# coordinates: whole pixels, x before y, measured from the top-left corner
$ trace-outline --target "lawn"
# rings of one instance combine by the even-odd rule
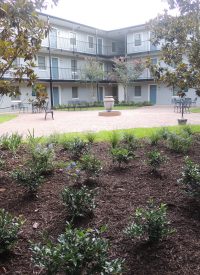
[[[93,245],[90,252],[88,238],[83,242],[84,233],[78,232],[78,239],[85,244],[79,251],[79,244],[75,247],[76,238],[70,239],[70,245],[63,246],[65,253],[63,258],[62,250],[63,238],[60,246],[56,245],[58,237],[65,232],[66,222],[72,222],[72,228],[85,229],[90,228],[89,233],[96,229],[106,226],[106,231],[100,235],[109,242],[107,263],[115,259],[122,259],[123,275],[160,274],[199,274],[200,243],[199,232],[200,228],[199,209],[198,201],[186,193],[188,185],[181,184],[179,180],[183,174],[183,170],[186,164],[185,159],[186,154],[196,164],[200,164],[200,134],[191,134],[191,128],[169,128],[179,132],[178,137],[164,130],[157,141],[149,134],[150,140],[139,139],[137,142],[129,137],[126,141],[118,140],[118,147],[127,148],[130,155],[124,158],[113,158],[111,151],[111,142],[117,141],[114,133],[110,131],[110,142],[94,142],[87,146],[83,141],[77,140],[72,143],[58,142],[54,136],[54,146],[38,145],[36,140],[30,136],[29,140],[30,144],[19,144],[19,148],[14,148],[18,143],[16,139],[7,150],[9,142],[1,143],[0,152],[1,157],[0,166],[0,209],[3,208],[14,216],[22,215],[25,221],[18,235],[18,242],[11,248],[12,252],[1,255],[0,260],[0,274],[47,274],[45,266],[57,268],[51,274],[100,274],[86,271],[96,263],[94,259],[102,249],[102,243],[95,247],[93,238]],[[148,232],[139,238],[126,236],[125,230],[133,219],[137,208],[147,208],[149,199],[154,200],[154,205],[159,206],[164,202],[167,213],[160,220],[161,211],[151,218],[159,228],[153,228],[154,233],[165,226],[163,233],[168,234],[158,241],[148,242]],[[94,194],[96,208],[92,203],[92,211],[84,212],[80,218],[72,216],[72,206],[76,201],[73,192],[82,190],[82,185],[87,187],[86,205],[91,202],[89,194]],[[86,152],[93,155],[100,163],[101,169],[96,172],[95,168],[90,165],[83,165],[83,156]],[[159,166],[159,158],[156,157],[156,172],[151,164],[148,153],[156,150],[164,157]],[[28,187],[33,186],[34,181],[30,181],[30,171],[39,171],[31,176],[42,175],[40,183],[35,185],[35,192]],[[36,254],[41,252],[41,247],[37,246],[34,251],[30,249],[32,243],[48,244],[48,248],[43,246],[43,255]],[[71,193],[65,203],[61,194],[66,187]],[[74,266],[76,272],[63,272],[63,265]],[[74,210],[83,210],[81,197],[77,197],[77,204]],[[35,266],[31,258],[35,257],[38,262],[43,258],[43,267]],[[189,175],[194,177],[198,168],[196,165]],[[87,253],[81,266],[77,272],[77,263],[79,267],[83,254]],[[120,272],[112,273],[112,267],[110,272],[101,274],[121,274]],[[68,238],[76,231],[72,230],[68,233]],[[137,234],[142,234],[141,228],[137,228]],[[199,192],[198,186],[194,184],[193,188]],[[27,171],[26,176],[21,177],[23,171]],[[62,264],[56,264],[59,258]],[[16,177],[16,169],[18,169],[18,177]],[[68,164],[73,160],[73,166]],[[162,224],[167,217],[167,222]],[[138,130],[138,134],[144,134]],[[53,243],[47,240],[47,236]],[[154,129],[150,129],[152,134]]]
[[[13,114],[4,114],[0,115],[0,123],[3,123],[13,119],[17,117],[17,115]]]
[[[191,112],[194,113],[200,113],[200,107],[196,107],[198,108],[191,108]]]

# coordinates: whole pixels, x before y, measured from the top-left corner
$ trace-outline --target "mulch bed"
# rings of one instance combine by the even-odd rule
[[[160,143],[157,147],[168,159],[167,163],[163,165],[160,172],[161,176],[152,175],[146,162],[146,154],[153,148],[144,140],[136,152],[137,157],[122,169],[118,169],[112,162],[109,152],[110,145],[105,143],[94,144],[92,150],[97,157],[102,160],[103,168],[99,181],[96,185],[91,187],[96,189],[97,193],[96,199],[97,206],[92,217],[78,220],[77,225],[83,227],[99,228],[103,225],[107,225],[107,232],[103,235],[110,241],[110,249],[109,253],[111,258],[124,258],[124,274],[128,275],[135,274],[143,275],[170,274],[200,274],[200,209],[198,203],[186,196],[177,181],[180,177],[184,161],[184,155],[171,152],[164,144]],[[0,171],[0,207],[17,216],[22,214],[26,220],[19,237],[19,241],[10,253],[0,257],[0,274],[39,274],[40,270],[32,265],[31,259],[30,242],[41,242],[44,230],[55,240],[64,231],[66,222],[68,218],[67,212],[62,203],[60,194],[65,186],[71,185],[64,169],[56,169],[53,174],[46,177],[44,184],[40,187],[37,198],[33,199],[27,196],[22,187],[17,185],[10,176],[10,172],[17,167],[22,167],[28,155],[26,147],[22,146],[15,156],[10,152],[0,151],[7,163],[4,171]],[[168,218],[176,232],[155,246],[151,246],[143,240],[136,240],[132,241],[125,236],[123,232],[137,208],[146,206],[148,199],[153,198],[156,203],[165,202],[168,207]],[[195,162],[200,163],[200,137],[196,136],[192,147],[188,154]],[[69,161],[69,155],[59,146],[56,150],[56,160],[63,161]],[[32,228],[35,221],[39,225],[37,229]]]

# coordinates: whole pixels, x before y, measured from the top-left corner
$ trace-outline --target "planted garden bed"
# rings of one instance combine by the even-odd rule
[[[144,140],[137,142],[137,146],[131,149],[133,153],[120,162],[116,159],[116,150],[111,153],[111,143],[93,143],[86,150],[100,161],[102,168],[98,170],[99,177],[94,177],[85,173],[86,169],[83,164],[78,170],[81,174],[77,176],[76,170],[71,169],[71,160],[77,165],[80,155],[74,155],[69,145],[53,144],[53,168],[49,166],[49,171],[42,171],[42,182],[37,191],[31,194],[20,184],[16,176],[16,170],[22,171],[31,165],[32,156],[30,152],[30,146],[24,144],[14,151],[3,148],[0,151],[2,163],[0,170],[0,206],[14,216],[23,215],[24,222],[18,236],[18,241],[11,249],[0,255],[0,274],[45,274],[46,270],[35,265],[31,259],[34,255],[31,245],[40,243],[45,244],[44,235],[53,242],[57,243],[57,237],[65,232],[66,223],[71,221],[73,228],[85,228],[99,229],[104,226],[108,228],[100,235],[109,242],[108,260],[122,259],[122,273],[127,275],[136,274],[199,274],[200,270],[199,260],[200,256],[200,216],[198,198],[189,196],[183,189],[184,185],[178,182],[182,175],[186,155],[196,164],[200,164],[200,135],[191,135],[192,145],[183,152],[177,152],[169,148],[169,141],[154,136],[151,141]],[[162,203],[166,204],[167,214],[167,219],[170,223],[169,227],[172,232],[157,242],[149,242],[147,235],[137,238],[131,238],[125,233],[125,229],[134,219],[135,212],[138,207],[146,209],[150,199],[158,206]],[[96,207],[85,216],[72,218],[69,208],[63,204],[62,191],[68,187],[79,190],[84,186],[95,194],[94,198]],[[160,152],[154,156],[158,160],[160,155],[164,156],[160,164],[153,167],[150,163],[148,152]],[[127,141],[116,147],[126,147]],[[114,148],[117,142],[114,137],[112,141]],[[83,269],[80,274],[91,274]],[[64,274],[59,270],[56,274]],[[44,149],[38,148],[39,153]],[[73,274],[69,272],[65,274]]]

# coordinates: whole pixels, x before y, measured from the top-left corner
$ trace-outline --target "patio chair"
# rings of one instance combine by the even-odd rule
[[[52,109],[48,107],[48,102],[44,105],[45,115],[45,119],[46,121],[47,114],[51,114],[52,116],[53,121],[54,119],[54,114]]]
[[[192,101],[192,106],[196,106],[197,101],[197,97],[193,100]]]
[[[174,102],[174,112],[177,111],[175,112],[180,112],[181,111],[181,107],[182,101],[180,99],[176,99],[175,97]]]

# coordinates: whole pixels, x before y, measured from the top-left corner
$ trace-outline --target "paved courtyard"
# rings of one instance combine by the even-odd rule
[[[181,117],[180,113],[174,113],[173,107],[159,106],[155,106],[151,107],[144,107],[133,110],[121,110],[121,116],[109,117],[98,116],[98,111],[54,111],[54,121],[49,113],[46,121],[44,118],[44,113],[38,113],[34,114],[30,113],[21,113],[16,119],[0,124],[0,134],[15,132],[22,134],[25,136],[28,134],[28,130],[32,131],[34,129],[36,136],[51,135],[49,134],[56,133],[79,132],[90,131],[111,130],[144,127],[157,127],[162,126],[177,125],[177,119]],[[188,123],[193,124],[200,124],[200,113],[192,113],[183,115],[188,119]]]

